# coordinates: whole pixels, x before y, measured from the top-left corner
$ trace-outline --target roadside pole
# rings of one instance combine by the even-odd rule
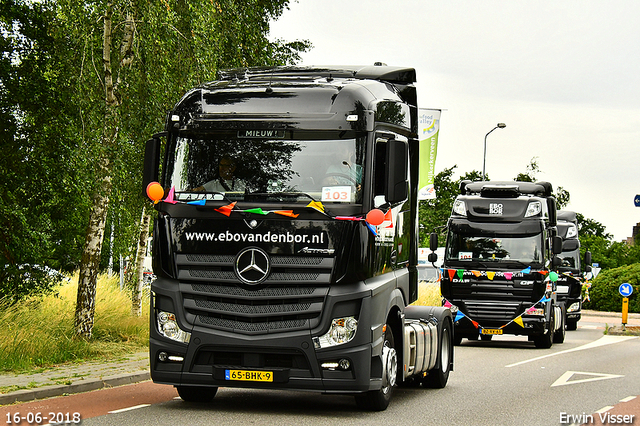
[[[628,306],[629,296],[633,293],[633,288],[631,284],[627,283],[624,283],[619,286],[619,293],[623,296],[622,303],[622,328],[624,332],[628,319]]]

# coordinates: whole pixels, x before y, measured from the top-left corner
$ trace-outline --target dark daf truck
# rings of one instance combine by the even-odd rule
[[[564,303],[567,308],[566,326],[567,330],[577,330],[577,324],[581,317],[582,289],[582,272],[580,254],[580,243],[578,233],[578,223],[576,213],[571,211],[559,210],[557,214],[557,223],[558,235],[563,239],[563,249],[559,256],[561,262],[558,267],[559,275],[557,286],[557,290],[558,300]],[[586,270],[590,270],[591,253],[587,251],[585,255]]]
[[[219,386],[310,391],[354,395],[359,406],[378,411],[387,408],[394,386],[410,382],[444,388],[453,365],[453,323],[449,308],[407,306],[417,299],[418,213],[417,209],[418,127],[414,69],[383,66],[364,67],[239,69],[222,72],[218,80],[189,91],[168,115],[165,131],[147,142],[144,182],[160,188],[153,242],[153,268],[157,278],[152,284],[150,342],[151,375],[154,382],[174,385],[184,401],[211,401]]]
[[[442,296],[455,314],[455,343],[459,344],[462,338],[490,340],[493,335],[509,334],[526,335],[539,347],[547,348],[564,341],[566,310],[562,302],[557,302],[554,265],[559,260],[552,254],[561,252],[561,240],[556,235],[556,204],[551,185],[546,182],[478,182],[462,181],[461,194],[456,199],[447,225],[448,231],[441,283]]]

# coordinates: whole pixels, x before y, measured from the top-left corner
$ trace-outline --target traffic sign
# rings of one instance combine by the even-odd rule
[[[627,283],[624,283],[619,286],[619,293],[624,297],[628,297],[632,294],[633,290],[633,288],[631,284]]]
[[[636,207],[640,207],[640,194],[639,194],[634,197],[634,203]]]

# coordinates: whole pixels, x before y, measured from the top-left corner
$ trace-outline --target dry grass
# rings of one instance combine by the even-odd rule
[[[411,305],[422,306],[442,306],[442,301],[439,282],[435,283],[431,283],[424,281],[420,281],[418,289],[418,299]]]
[[[88,342],[74,337],[74,319],[77,291],[77,273],[69,283],[65,283],[56,288],[54,294],[30,298],[12,306],[0,305],[0,324],[5,324],[0,329],[0,370],[7,371],[26,370],[69,362],[78,362],[89,359],[118,357],[136,350],[142,350],[148,345],[148,303],[143,303],[143,314],[140,318],[131,316],[131,301],[128,293],[119,289],[116,279],[105,276],[99,277],[97,286],[93,336]]]

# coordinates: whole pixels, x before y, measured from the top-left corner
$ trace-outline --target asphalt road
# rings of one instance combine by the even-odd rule
[[[640,353],[640,339],[636,337],[603,336],[604,323],[581,321],[578,330],[567,333],[566,341],[547,350],[537,349],[522,336],[497,336],[490,342],[464,340],[455,353],[455,367],[446,388],[438,390],[417,388],[397,388],[391,406],[384,412],[374,413],[358,411],[352,397],[306,393],[222,388],[211,404],[188,404],[179,399],[173,388],[148,382],[9,407],[2,407],[2,421],[19,410],[24,416],[27,412],[80,413],[83,425],[166,425],[179,424],[200,425],[221,424],[230,425],[261,424],[326,425],[383,425],[392,424],[425,425],[552,425],[579,423],[583,420],[588,424],[612,424],[599,421],[597,412],[634,415],[640,405],[640,397],[627,403],[628,397],[640,395],[640,369],[637,364]],[[640,424],[636,417],[633,424]]]

